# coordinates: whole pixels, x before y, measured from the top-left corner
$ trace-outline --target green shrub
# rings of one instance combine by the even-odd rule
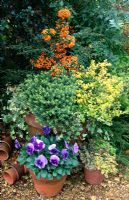
[[[8,114],[4,116],[4,121],[7,123],[12,122],[19,128],[23,129],[25,123],[23,117],[31,112],[35,116],[37,121],[42,125],[47,125],[57,132],[59,131],[65,139],[75,138],[80,134],[81,126],[79,117],[78,112],[78,106],[75,102],[76,96],[76,91],[77,87],[76,80],[75,76],[62,74],[56,77],[51,77],[51,71],[47,72],[42,72],[37,75],[32,75],[28,77],[25,81],[16,88],[12,97],[9,101],[9,104],[7,108],[9,112]],[[16,134],[14,130],[13,130],[12,134]]]
[[[78,79],[77,84],[78,82],[79,88],[77,91],[77,102],[79,105],[80,112],[82,115],[82,119],[92,121],[102,122],[104,124],[111,125],[112,123],[112,119],[117,116],[118,117],[123,114],[127,112],[128,113],[129,112],[126,108],[124,111],[121,108],[121,99],[123,94],[124,96],[124,81],[122,77],[115,76],[108,72],[108,67],[111,64],[106,61],[97,63],[94,62],[96,61],[91,61],[90,65],[87,69],[82,72],[78,72],[77,71],[76,76]]]

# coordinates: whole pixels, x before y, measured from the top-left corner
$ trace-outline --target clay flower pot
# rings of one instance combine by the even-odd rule
[[[42,127],[37,121],[36,123],[36,120],[33,114],[29,113],[31,114],[26,115],[26,117],[24,119],[27,124],[28,124],[29,128],[29,133],[31,137],[36,135],[36,133],[38,133],[43,134]]]
[[[8,159],[10,154],[12,150],[12,138],[9,136],[5,138],[1,141],[0,142],[0,160],[4,160],[3,161]]]
[[[29,172],[28,168],[24,165],[24,174],[25,174]]]
[[[34,185],[35,188],[38,193],[47,197],[52,197],[58,195],[61,191],[65,181],[67,177],[67,175],[63,176],[60,180],[55,179],[51,180],[49,180],[42,178],[39,180],[38,180],[35,175],[31,170],[30,173],[31,174],[33,179]]]
[[[3,173],[3,177],[7,183],[11,185],[15,183],[16,181],[20,179],[21,176],[25,173],[24,168],[25,167],[18,164],[15,164],[10,167],[12,168],[10,168]]]
[[[100,170],[94,170],[84,169],[84,173],[86,182],[92,185],[98,185],[102,183],[104,179],[104,175],[102,175]]]

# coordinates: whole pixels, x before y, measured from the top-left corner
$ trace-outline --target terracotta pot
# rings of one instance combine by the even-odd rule
[[[10,154],[12,150],[12,139],[9,135],[9,137],[7,137],[1,141],[0,142],[0,160],[7,160],[8,159]]]
[[[55,179],[51,180],[49,180],[42,178],[39,180],[38,180],[35,175],[31,170],[30,172],[31,174],[33,179],[34,185],[35,188],[38,193],[43,195],[47,197],[52,197],[58,195],[61,191],[65,181],[67,177],[67,175],[63,176],[60,180]]]
[[[44,134],[43,133],[42,129],[43,125],[42,127],[38,122],[36,122],[34,115],[30,113],[31,114],[29,114],[24,118],[26,123],[28,124],[29,128],[29,133],[31,137],[35,135],[36,135],[36,133]]]
[[[28,168],[24,165],[24,174],[25,174],[29,172]]]
[[[16,181],[20,179],[20,178],[24,173],[24,166],[22,166],[18,164],[15,164],[10,167],[12,168],[10,168],[3,173],[3,177],[7,183],[9,183],[11,185],[15,183]]]
[[[92,185],[98,185],[102,183],[104,179],[104,175],[102,175],[100,170],[92,170],[84,169],[84,173],[86,182]]]

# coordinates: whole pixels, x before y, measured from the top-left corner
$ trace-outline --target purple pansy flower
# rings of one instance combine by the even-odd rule
[[[16,139],[15,138],[14,144],[16,149],[20,149],[21,147],[21,146],[18,140]]]
[[[37,138],[36,136],[33,136],[30,141],[30,143],[32,143],[36,142]]]
[[[60,151],[56,148],[56,144],[53,144],[48,147],[48,148],[50,152],[50,154],[58,154],[59,152]]]
[[[69,149],[69,145],[67,141],[64,141],[65,145],[66,148]]]
[[[45,144],[42,140],[36,139],[33,144],[34,144],[34,147],[35,151],[39,151],[38,152],[43,150],[45,148]]]
[[[50,158],[50,163],[54,166],[58,166],[60,161],[60,158],[56,155],[52,155]]]
[[[42,129],[45,135],[49,135],[51,131],[51,128],[47,127],[49,126],[44,126]]]
[[[76,142],[73,146],[73,152],[74,154],[78,153],[79,149],[79,147],[77,143]]]
[[[63,160],[67,160],[69,154],[67,149],[63,149],[61,152]]]
[[[26,147],[26,151],[28,155],[29,155],[33,154],[34,150],[34,145],[32,143],[28,143]]]
[[[35,166],[39,168],[40,169],[45,168],[45,166],[46,166],[48,162],[46,157],[42,155],[38,156],[35,160]]]
[[[50,150],[50,154],[58,154],[60,151],[59,150],[55,148],[55,149]]]

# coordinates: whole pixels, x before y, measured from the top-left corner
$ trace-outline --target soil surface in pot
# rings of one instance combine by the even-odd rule
[[[8,161],[6,161],[2,162],[2,167],[0,167],[0,200],[53,200],[129,200],[129,181],[126,176],[125,176],[121,173],[116,176],[110,176],[109,179],[104,180],[104,182],[100,185],[93,186],[86,183],[84,177],[84,172],[83,168],[81,168],[73,170],[72,175],[68,177],[65,183],[61,193],[55,197],[50,198],[46,198],[36,193],[36,192],[34,188],[32,177],[27,174],[24,176],[18,181],[13,185],[11,185],[11,186],[4,181],[2,176],[2,172],[6,169],[8,169],[10,165],[10,161],[14,163],[16,159],[17,152],[16,150]],[[126,172],[129,177],[129,170],[126,170]],[[123,167],[123,171],[125,170]]]

